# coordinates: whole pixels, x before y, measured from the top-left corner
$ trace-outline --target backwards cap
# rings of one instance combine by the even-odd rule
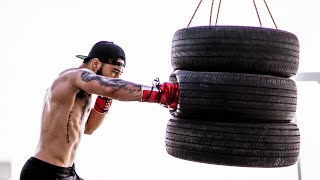
[[[98,42],[93,46],[88,55],[89,56],[80,55],[76,55],[76,57],[77,57],[84,60],[91,58],[97,58],[102,62],[119,66],[125,67],[126,63],[126,59],[125,54],[122,48],[112,42],[106,41],[101,41],[99,42]]]

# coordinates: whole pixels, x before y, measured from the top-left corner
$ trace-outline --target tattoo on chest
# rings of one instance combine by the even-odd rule
[[[106,80],[104,79],[100,76],[96,76],[95,74],[85,71],[83,71],[81,75],[81,80],[85,82],[97,81],[101,86],[105,86],[105,87],[109,86],[119,88],[117,89],[122,89],[128,91],[129,94],[131,94],[137,91],[141,91],[141,89],[140,85],[139,85],[132,83],[119,79],[114,78],[109,80]],[[130,85],[137,88],[138,89],[134,89],[127,86]]]
[[[69,143],[70,143],[70,130],[71,122],[72,110],[69,114],[67,123],[66,134],[66,142]]]

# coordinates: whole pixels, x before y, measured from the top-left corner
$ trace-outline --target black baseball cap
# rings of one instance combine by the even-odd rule
[[[106,63],[120,66],[125,67],[126,63],[126,59],[125,54],[122,48],[119,46],[110,41],[99,41],[92,47],[88,55],[89,56],[80,55],[76,55],[76,57],[77,57],[84,60],[91,58],[97,58],[102,62]],[[120,57],[120,61],[119,59]]]

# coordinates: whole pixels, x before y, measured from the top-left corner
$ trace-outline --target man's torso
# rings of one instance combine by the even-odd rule
[[[85,122],[87,119],[90,111],[91,101],[91,95],[79,89],[74,88],[70,82],[66,81],[67,78],[61,78],[61,74],[60,76],[47,91],[44,101],[44,104],[41,122],[41,132],[38,146],[35,157],[47,162],[58,166],[67,167],[72,165],[75,157],[76,151],[81,139],[84,129]]]

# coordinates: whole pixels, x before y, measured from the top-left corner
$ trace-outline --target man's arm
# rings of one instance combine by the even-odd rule
[[[83,90],[88,93],[92,94],[96,94],[101,96],[108,97],[121,101],[139,101],[141,100],[142,92],[141,86],[142,85],[131,82],[116,78],[110,78],[98,75],[90,71],[79,69],[73,76],[75,84],[78,88]]]
[[[147,102],[158,103],[167,108],[174,111],[177,107],[179,95],[179,88],[178,83],[171,83],[167,82],[160,84],[159,80],[155,79],[155,83],[151,86],[147,86],[131,82],[116,78],[108,78],[103,76],[97,75],[91,71],[87,70],[79,69],[74,73],[73,80],[78,89],[81,89],[91,94],[96,94],[105,97],[107,97],[121,101],[134,101]]]
[[[178,83],[164,83],[160,84],[159,80],[152,86],[146,86],[142,85],[116,78],[108,78],[103,76],[97,75],[91,71],[83,69],[83,70],[79,69],[75,74],[74,79],[75,84],[78,88],[83,90],[90,94],[94,94],[98,95],[95,106],[91,111],[88,119],[86,123],[85,132],[87,134],[92,134],[102,123],[105,117],[107,111],[103,109],[104,105],[96,107],[97,102],[101,103],[101,97],[107,97],[121,101],[134,101],[147,102],[158,103],[167,108],[174,111],[177,107],[179,95],[179,88]]]
[[[87,121],[86,121],[84,133],[89,135],[93,133],[102,123],[105,118],[106,114],[102,114],[97,112],[92,108],[89,116]]]
[[[102,123],[104,119],[106,114],[108,113],[110,108],[112,104],[112,99],[107,97],[97,96],[94,106],[91,110],[88,118],[86,122],[84,133],[87,134],[92,134]]]

